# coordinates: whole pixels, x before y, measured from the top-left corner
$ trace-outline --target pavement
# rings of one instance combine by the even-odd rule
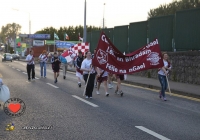
[[[200,100],[198,101],[192,99],[167,95],[168,101],[165,102],[158,97],[158,93],[148,88],[142,88],[129,84],[122,84],[122,88],[124,92],[124,96],[122,97],[114,93],[115,83],[113,89],[109,89],[110,96],[106,98],[103,86],[100,89],[100,95],[96,95],[96,88],[93,92],[93,99],[86,99],[82,96],[85,86],[82,80],[82,86],[80,89],[77,84],[77,77],[74,76],[74,72],[67,72],[67,78],[63,80],[62,70],[58,79],[58,83],[54,84],[53,75],[51,65],[47,64],[47,78],[40,77],[40,66],[36,63],[35,70],[37,79],[35,81],[27,82],[26,63],[21,61],[15,61],[11,62],[0,62],[0,74],[2,77],[3,81],[8,87],[10,91],[11,97],[16,97],[22,99],[26,105],[26,112],[20,117],[15,118],[7,116],[0,107],[0,140],[14,140],[18,139],[23,140],[154,140],[158,139],[163,140],[199,140],[200,138],[199,128],[200,124]],[[37,130],[23,129],[23,127],[35,127],[44,126],[51,126],[49,130]],[[13,121],[16,130],[10,131],[5,131],[5,126]]]
[[[171,81],[169,79],[170,90],[171,88],[171,93],[191,97],[200,99],[200,85],[196,85],[184,83]],[[128,75],[127,78],[128,79],[122,82],[125,83],[140,86],[153,89],[160,89],[160,83],[158,79],[144,77],[131,75]],[[75,72],[75,68],[73,67],[67,67],[69,68],[68,71]],[[25,59],[21,59],[20,61],[25,61]],[[62,70],[62,67],[61,68]]]

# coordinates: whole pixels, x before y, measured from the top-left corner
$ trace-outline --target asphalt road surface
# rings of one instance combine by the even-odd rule
[[[93,99],[86,99],[82,96],[84,88],[84,82],[82,82],[82,87],[78,89],[77,80],[74,73],[68,72],[66,80],[63,79],[61,71],[57,84],[53,84],[53,73],[50,64],[47,68],[47,78],[40,78],[40,68],[37,64],[35,69],[37,79],[31,82],[27,82],[26,63],[15,61],[13,62],[0,62],[0,73],[4,82],[9,88],[12,97],[20,98],[26,103],[26,112],[20,117],[16,117],[14,118],[6,115],[1,106],[0,113],[0,140],[57,140],[109,140],[165,140],[200,140],[200,102],[183,98],[171,96],[167,95],[168,102],[161,101],[156,92],[151,90],[129,86],[122,86],[125,95],[122,98],[114,93],[114,89],[109,89],[110,96],[106,97],[102,86],[99,95],[96,94],[96,89],[94,89],[93,95]],[[24,130],[23,127],[33,127],[50,126],[50,130]],[[6,124],[14,122],[15,128],[13,131],[5,131]]]

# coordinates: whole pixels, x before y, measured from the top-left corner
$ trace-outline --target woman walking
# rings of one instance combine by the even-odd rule
[[[89,76],[88,84],[87,82],[86,89],[86,94],[85,92],[86,98],[92,98],[92,93],[94,88],[95,72],[95,71],[92,65],[91,52],[86,52],[86,59],[84,59],[82,63],[80,71],[81,69],[83,72],[83,76],[86,84],[88,78]],[[90,72],[90,77],[89,75]]]
[[[108,76],[108,72],[97,67],[96,69],[97,73],[97,78],[98,76],[97,81],[97,89],[96,93],[99,94],[99,92],[100,86],[102,82],[104,83],[105,95],[108,97],[109,96],[107,84]]]
[[[40,69],[41,67],[40,73],[41,71],[41,77],[43,77],[43,75],[45,79],[46,77],[46,64],[48,60],[48,53],[47,55],[46,50],[43,50],[42,54],[39,56],[40,64]],[[44,74],[43,72],[44,70]]]
[[[115,92],[116,94],[120,94],[122,97],[124,93],[123,92],[121,89],[121,81],[124,80],[124,75],[122,74],[116,74],[117,84]]]
[[[171,66],[169,61],[168,60],[168,55],[167,53],[163,53],[163,61],[164,65],[163,67],[159,69],[158,73],[158,77],[161,85],[161,90],[159,94],[159,97],[165,101],[167,101],[166,97],[165,96],[165,92],[167,88],[168,83],[167,82],[166,76],[167,76],[169,71],[171,70]]]
[[[54,55],[51,60],[53,72],[54,72],[54,79],[55,79],[54,83],[55,83],[59,82],[57,81],[57,77],[59,76],[59,71],[61,62],[60,61],[56,52],[55,51]]]

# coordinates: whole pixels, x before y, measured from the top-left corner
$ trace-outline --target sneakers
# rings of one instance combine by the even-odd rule
[[[115,94],[118,94],[118,90],[115,90]]]
[[[106,94],[107,98],[109,95],[110,94],[106,92],[105,96]]]
[[[54,82],[55,83],[57,83],[57,77]]]
[[[66,76],[63,76],[63,79],[66,79]]]
[[[32,78],[32,81],[35,81],[35,78]]]
[[[162,99],[165,101],[167,101],[167,99],[165,98]]]
[[[84,97],[87,99],[88,99],[88,96]]]
[[[99,92],[99,91],[96,91],[97,95],[101,94]]]
[[[108,87],[110,89],[112,89],[113,87],[110,83]]]
[[[122,97],[124,93],[121,91],[120,90],[120,94]]]
[[[78,83],[78,86],[81,87],[81,83]]]

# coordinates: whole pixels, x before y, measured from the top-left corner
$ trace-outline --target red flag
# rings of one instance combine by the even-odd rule
[[[95,56],[93,60],[93,65],[105,70],[114,74],[128,74],[137,72],[150,69],[159,68],[164,66],[162,58],[162,56],[158,42],[158,39],[156,39],[145,46],[133,52],[126,55],[123,55],[112,43],[106,35],[102,32],[97,47]]]

